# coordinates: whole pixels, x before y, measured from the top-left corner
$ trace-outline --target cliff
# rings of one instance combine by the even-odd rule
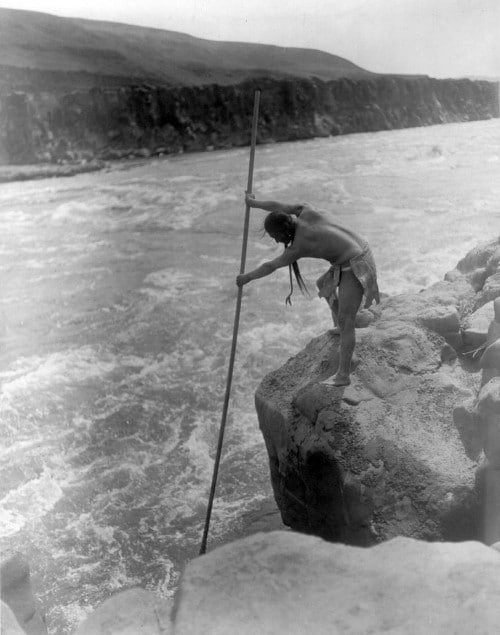
[[[49,163],[87,165],[93,161],[137,157],[241,146],[249,143],[254,90],[262,88],[258,142],[262,143],[498,117],[497,83],[466,80],[437,80],[424,76],[377,75],[339,56],[317,50],[239,42],[211,41],[176,32],[116,23],[58,17],[43,13],[0,8],[0,165]]]
[[[500,240],[496,240],[470,252],[444,280],[417,294],[407,294],[384,299],[373,311],[373,321],[367,328],[357,329],[356,359],[351,387],[337,388],[327,380],[337,369],[339,337],[328,332],[311,341],[305,349],[263,380],[256,394],[256,406],[269,457],[273,490],[285,524],[292,529],[351,544],[370,545],[401,535],[428,540],[460,540],[481,539],[489,543],[499,540],[499,498],[492,502],[492,483],[497,483],[500,426],[498,394],[484,388],[484,399],[479,401],[479,422],[472,406],[478,397],[481,377],[476,350],[486,344],[496,298],[500,297]],[[489,407],[485,415],[481,409],[482,402]],[[491,463],[481,464],[485,453]]]
[[[484,81],[431,79],[383,76],[363,79],[346,78],[326,81],[316,78],[299,78],[248,80],[235,85],[169,86],[156,84],[105,86],[67,92],[40,88],[25,90],[3,90],[0,94],[0,164],[53,163],[87,162],[93,159],[118,159],[241,146],[249,143],[254,90],[259,86],[262,90],[258,139],[260,143],[305,139],[314,137],[484,119],[498,117],[497,84]]]

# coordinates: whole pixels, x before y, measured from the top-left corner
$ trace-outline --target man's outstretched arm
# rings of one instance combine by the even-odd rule
[[[302,204],[287,204],[272,200],[262,201],[255,199],[254,195],[250,193],[246,193],[245,197],[245,201],[248,206],[252,208],[256,208],[271,212],[279,212],[299,216],[302,210],[303,206]]]
[[[237,276],[236,280],[236,284],[241,287],[251,281],[257,279],[267,276],[273,273],[276,269],[290,265],[298,259],[298,254],[291,248],[287,248],[282,255],[275,259],[264,263],[252,271]]]

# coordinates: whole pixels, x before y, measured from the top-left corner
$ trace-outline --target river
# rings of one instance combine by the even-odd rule
[[[33,580],[52,634],[70,633],[92,608],[117,591],[137,584],[168,598],[174,594],[183,565],[199,551],[224,393],[236,297],[235,277],[239,267],[249,149],[243,148],[114,165],[98,173],[0,185],[0,431],[1,437],[0,548],[24,552],[30,561]],[[354,135],[256,147],[254,182],[256,196],[294,202],[306,202],[331,211],[370,241],[378,266],[380,291],[389,294],[416,291],[440,279],[471,247],[500,233],[500,124],[498,120]],[[245,287],[233,383],[222,462],[209,539],[209,549],[240,535],[280,526],[271,491],[266,453],[252,401],[260,379],[332,325],[326,306],[314,294],[314,281],[326,268],[320,261],[308,260],[301,267],[312,296],[294,294],[292,308],[283,304],[289,288],[285,269]],[[264,212],[252,209],[247,269],[279,254],[281,248],[262,233]]]

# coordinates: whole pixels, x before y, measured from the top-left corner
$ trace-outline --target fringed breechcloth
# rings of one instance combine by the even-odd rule
[[[363,288],[363,299],[362,306],[367,309],[374,301],[378,304],[380,302],[375,261],[369,246],[365,244],[362,253],[352,258],[342,265],[332,265],[316,282],[319,297],[325,297],[331,308],[335,299],[337,299],[337,289],[341,280],[342,272],[351,270]]]

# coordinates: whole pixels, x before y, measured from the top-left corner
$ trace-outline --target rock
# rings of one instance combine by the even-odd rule
[[[0,96],[2,123],[0,130],[0,158],[5,162],[35,163],[50,155],[52,161],[66,160],[85,151],[101,158],[145,156],[160,147],[170,154],[188,151],[248,145],[255,88],[262,88],[259,143],[294,140],[365,131],[386,130],[449,122],[483,119],[497,115],[495,83],[465,80],[373,76],[353,79],[343,77],[329,81],[314,77],[256,77],[253,72],[243,82],[230,73],[222,86],[212,81],[197,85],[165,84],[163,77],[157,84],[131,84],[129,77],[120,84],[117,77],[112,78],[87,76],[90,86],[82,89],[80,74],[53,73],[44,82],[45,72],[39,69],[16,81],[14,71],[7,78],[23,87],[23,91],[8,88],[8,82]]]
[[[456,408],[454,412],[454,419],[469,457],[483,451],[485,458],[476,473],[476,483],[480,501],[481,537],[488,545],[500,540],[500,366],[500,304],[500,298],[489,303],[492,307],[492,318],[487,330],[485,349],[481,356],[479,365],[482,370],[480,391],[475,401]],[[498,248],[488,262],[489,270],[496,270],[500,256],[500,252]]]
[[[484,519],[483,538],[486,544],[494,544],[500,542],[500,469],[489,469],[485,475],[485,496],[483,508],[484,512]]]
[[[443,280],[416,294],[384,297],[380,305],[370,308],[375,318],[368,328],[357,331],[356,358],[349,387],[335,387],[331,380],[337,369],[339,337],[327,333],[311,341],[302,352],[262,380],[254,399],[268,454],[274,494],[285,526],[334,541],[368,545],[402,534],[427,539],[459,541],[480,536],[479,508],[481,503],[476,487],[475,469],[484,449],[493,470],[500,466],[500,453],[496,448],[500,438],[492,380],[482,390],[480,400],[475,400],[482,383],[476,358],[463,353],[492,343],[500,334],[500,302],[500,297],[473,312],[481,292],[475,292],[470,283],[471,274],[487,267],[500,252],[498,238],[471,251]]]
[[[493,301],[494,316],[489,326],[487,336],[487,345],[491,344],[500,338],[500,298],[498,298]]]
[[[452,305],[441,306],[437,305],[432,305],[420,311],[418,318],[422,324],[424,326],[442,335],[450,333],[458,333],[460,328],[460,322],[456,306]]]
[[[375,318],[374,314],[370,310],[366,309],[361,309],[356,316],[355,324],[356,328],[366,328],[372,324]]]
[[[443,333],[443,337],[447,342],[450,341],[450,344],[444,344],[441,350],[441,355],[440,355],[442,363],[449,363],[457,359],[457,350],[462,350],[462,339],[460,335],[454,337],[454,333]]]
[[[0,623],[1,631],[2,635],[26,635],[26,632],[22,629],[17,620],[15,615],[11,609],[7,604],[2,601],[1,604],[0,619]]]
[[[435,283],[429,287],[421,290],[418,296],[420,300],[425,302],[427,309],[429,304],[444,306],[454,305],[459,312],[460,319],[463,317],[462,310],[463,305],[472,302],[476,295],[467,277],[463,275],[452,282],[442,281]]]
[[[491,276],[497,273],[499,269],[500,265],[500,249],[498,246],[488,260],[486,267],[487,276]]]
[[[476,303],[476,307],[479,307],[485,304],[490,302],[495,299],[500,297],[500,272],[497,272],[487,278],[478,296]]]
[[[464,345],[474,348],[482,345],[486,342],[489,328],[491,322],[494,318],[494,310],[493,301],[490,301],[477,310],[466,318],[463,324],[463,330],[462,334]]]
[[[456,266],[456,270],[463,274],[469,274],[475,272],[477,269],[486,268],[489,260],[497,250],[499,241],[497,240],[483,243],[477,246],[468,252],[465,257],[460,260]]]
[[[497,273],[497,262],[500,251],[500,237],[480,245],[471,250],[457,265],[455,269],[446,274],[445,279],[457,284],[462,280],[470,285],[473,293],[467,298],[463,297],[459,307],[459,313],[461,318],[473,312],[497,296],[499,286],[498,282],[489,278]]]
[[[481,388],[477,400],[477,413],[480,420],[484,452],[489,461],[490,465],[495,469],[500,469],[500,377],[494,377]],[[500,511],[500,497],[498,505]]]
[[[500,339],[498,339],[485,348],[480,360],[480,368],[485,369],[491,369],[500,370]]]
[[[494,320],[499,326],[500,324],[500,298],[494,300],[494,311],[495,315]]]
[[[366,545],[401,534],[436,539],[463,539],[475,536],[476,500],[474,486],[475,461],[468,458],[457,430],[450,427],[451,414],[456,404],[467,397],[471,400],[479,385],[479,378],[463,370],[459,364],[441,366],[442,338],[415,324],[396,321],[391,325],[381,319],[368,329],[359,331],[356,352],[360,360],[348,389],[340,389],[323,382],[336,370],[338,339],[325,334],[311,341],[304,351],[264,379],[256,394],[256,407],[270,460],[271,478],[276,499],[284,523],[295,530],[315,534],[328,539]]]
[[[457,272],[453,280],[438,282],[417,294],[403,294],[387,298],[383,303],[383,311],[376,307],[377,315],[380,321],[392,324],[397,321],[405,323],[410,321],[427,328],[443,336],[449,344],[457,350],[461,350],[463,346],[461,331],[461,320],[462,306],[467,306],[473,304],[476,295],[464,275]]]
[[[477,406],[478,412],[481,416],[496,415],[500,415],[500,378],[493,378],[490,382],[481,388],[478,397],[478,402]]]
[[[79,626],[74,635],[168,635],[173,633],[171,618],[171,602],[158,597],[152,593],[138,588],[134,588],[117,594],[104,602]]]
[[[470,282],[475,292],[482,290],[488,274],[486,268],[479,268],[473,272],[470,278]]]
[[[444,278],[444,281],[452,283],[460,279],[464,276],[461,272],[456,269],[448,271],[445,275]]]
[[[332,402],[332,392],[331,387],[325,382],[320,383],[311,383],[298,390],[292,402],[296,409],[310,421],[315,423],[320,412]],[[339,399],[342,398],[339,391]]]
[[[482,376],[481,385],[484,385],[494,377],[500,375],[500,363],[498,359],[498,348],[500,345],[500,298],[493,300],[494,314],[494,318],[489,325],[486,342],[486,347],[480,359],[480,368],[482,368]]]
[[[27,561],[20,553],[16,553],[4,561],[0,567],[1,589],[1,597],[4,602],[9,605],[20,625],[28,635],[47,635],[47,629],[43,618],[38,608],[31,585],[29,565]]]
[[[474,402],[471,398],[468,403],[456,407],[453,411],[453,421],[458,431],[466,453],[469,458],[473,461],[477,461],[481,453],[482,449],[483,440],[479,426],[479,422],[475,411]]]
[[[191,635],[201,633],[205,635],[271,635],[286,633],[290,635],[372,634],[385,633],[412,635],[468,635],[475,632],[496,633],[500,619],[500,553],[475,541],[457,544],[423,542],[408,538],[397,538],[368,549],[328,543],[318,538],[289,532],[273,532],[253,536],[219,548],[190,562],[186,567],[178,596],[175,623],[175,635]]]
[[[488,459],[483,460],[476,473],[477,488],[481,503],[481,538],[487,545],[492,545],[500,541],[500,470],[498,466],[492,465]]]

